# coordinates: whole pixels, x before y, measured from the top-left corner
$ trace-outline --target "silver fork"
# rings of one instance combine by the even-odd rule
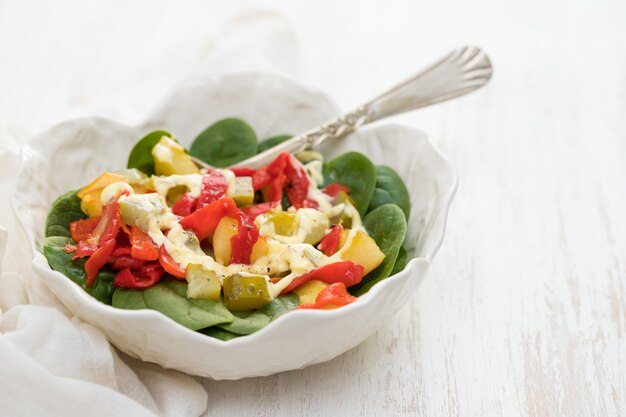
[[[294,153],[309,148],[314,148],[326,140],[341,138],[367,124],[395,115],[441,102],[467,94],[485,85],[491,77],[493,70],[488,56],[480,48],[473,46],[466,46],[454,50],[421,72],[352,111],[315,128],[309,130],[252,157],[238,163],[232,166],[258,168],[269,163],[280,153],[285,151]],[[211,168],[208,164],[195,158],[193,159],[200,167]]]

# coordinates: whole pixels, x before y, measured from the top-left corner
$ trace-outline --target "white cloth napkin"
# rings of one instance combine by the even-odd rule
[[[6,197],[0,207],[0,342],[0,416],[82,416],[198,416],[207,409],[207,395],[198,381],[190,376],[131,358],[113,348],[99,330],[71,315],[48,289],[31,267],[31,256],[10,206],[10,197],[19,167],[19,147],[31,134],[24,128],[8,127],[8,121],[0,121],[0,194]],[[97,103],[69,101],[64,117],[91,115],[105,116],[127,123],[137,123],[145,116],[143,104],[163,99],[157,92],[165,93],[183,79],[206,71],[261,70],[288,72],[294,69],[294,37],[289,26],[281,17],[269,12],[248,12],[208,31],[202,39],[189,39],[176,48],[178,58],[184,65],[162,66],[155,72],[153,63],[145,62],[150,71],[139,71],[118,82],[120,89]]]

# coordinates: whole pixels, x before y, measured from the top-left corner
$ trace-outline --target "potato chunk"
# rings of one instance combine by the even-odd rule
[[[231,238],[238,233],[238,222],[235,218],[229,217],[223,217],[219,223],[214,233],[213,240],[213,248],[216,261],[222,265],[229,266],[232,251],[231,242]]]
[[[178,174],[182,175],[187,174],[194,174],[199,173],[199,169],[192,160],[190,155],[186,152],[184,148],[174,140],[164,135],[159,142],[153,147],[152,152],[155,162],[155,171],[157,175],[164,175],[166,176]]]
[[[343,260],[349,260],[364,267],[364,275],[370,272],[378,266],[384,260],[384,255],[374,240],[366,233],[361,230],[356,230],[352,239],[348,240],[351,230],[347,229],[341,232],[340,249],[334,256],[338,256]]]
[[[300,304],[314,304],[319,293],[324,289],[330,285],[326,283],[318,280],[312,280],[300,286],[292,291],[298,295],[300,300]]]

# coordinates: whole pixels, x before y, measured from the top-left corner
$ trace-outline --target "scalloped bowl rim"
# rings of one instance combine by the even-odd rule
[[[49,267],[45,269],[35,262],[38,256],[45,258],[42,253],[36,250],[33,265],[38,272],[47,273],[51,272],[58,278],[71,285],[65,285],[78,297],[103,313],[117,315],[121,317],[132,317],[142,320],[152,321],[157,320],[175,329],[180,330],[189,337],[194,337],[207,343],[218,346],[229,345],[229,346],[246,344],[254,342],[255,338],[264,337],[262,333],[267,333],[282,322],[289,320],[297,320],[303,316],[318,317],[330,320],[338,316],[351,314],[353,310],[358,310],[367,307],[369,300],[375,297],[381,292],[398,280],[405,279],[419,262],[431,263],[433,258],[443,242],[445,234],[445,227],[451,203],[458,188],[458,174],[454,169],[454,182],[443,201],[443,209],[437,219],[440,228],[437,241],[431,253],[423,257],[411,259],[402,271],[377,283],[366,293],[360,296],[358,302],[352,303],[341,308],[330,310],[298,310],[283,315],[270,323],[261,330],[244,337],[240,337],[226,341],[210,337],[189,329],[175,322],[163,314],[153,310],[123,310],[98,301],[58,271],[54,271]],[[444,159],[449,162],[448,158],[435,147],[429,139],[427,139],[431,147]],[[407,127],[399,124],[387,124],[393,126]],[[411,129],[424,134],[426,133],[417,129]]]
[[[356,302],[335,310],[303,310],[293,311],[278,318],[259,331],[249,335],[226,341],[219,340],[189,329],[177,323],[166,316],[154,310],[125,310],[116,308],[98,301],[62,274],[50,268],[44,256],[38,249],[27,221],[22,215],[15,196],[19,191],[16,186],[11,199],[13,210],[17,217],[22,228],[27,234],[32,253],[32,263],[35,270],[44,276],[59,280],[67,291],[71,291],[81,304],[104,316],[108,315],[131,319],[143,325],[153,325],[157,322],[168,328],[173,337],[191,338],[198,342],[215,348],[234,347],[253,345],[260,339],[267,338],[289,323],[301,321],[305,319],[320,319],[328,323],[336,319],[368,308],[370,303],[388,288],[400,280],[410,279],[409,275],[421,268],[426,271],[443,242],[449,210],[458,187],[458,173],[447,157],[434,145],[426,133],[421,130],[394,123],[385,123],[382,127],[395,127],[409,130],[423,137],[430,150],[443,160],[450,170],[452,181],[449,188],[442,199],[440,211],[433,219],[434,225],[429,232],[430,238],[437,240],[430,244],[430,251],[419,258],[412,258],[402,271],[376,284]],[[126,125],[103,117],[89,117],[64,121],[43,131],[49,131],[66,123],[74,123],[82,121],[97,120],[118,125],[127,128],[138,128],[147,122],[155,111],[142,123],[135,125]],[[279,76],[280,81],[290,84],[310,93],[325,95],[321,91],[307,87]],[[22,161],[18,175],[18,179],[22,176],[30,139],[22,148]],[[258,74],[262,77],[266,74],[253,72],[248,74]],[[210,377],[214,376],[203,373],[196,374]],[[212,79],[223,75],[211,75]],[[366,129],[376,129],[381,127],[369,127]],[[222,379],[233,379],[237,378],[226,377]]]

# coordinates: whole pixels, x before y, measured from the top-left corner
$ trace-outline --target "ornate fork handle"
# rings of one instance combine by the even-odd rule
[[[333,139],[342,137],[356,130],[361,126],[372,121],[372,114],[369,108],[362,106],[355,110],[316,128],[302,134],[304,148],[314,147],[329,139]]]
[[[327,140],[340,138],[356,130],[365,124],[405,112],[448,100],[468,93],[479,88],[488,82],[492,74],[492,68],[489,58],[480,48],[467,46],[455,50],[420,73],[377,97],[355,110],[288,140],[251,158],[236,164],[236,166],[245,166],[257,168],[271,162],[277,154],[284,151],[297,152],[308,147],[315,147]]]

